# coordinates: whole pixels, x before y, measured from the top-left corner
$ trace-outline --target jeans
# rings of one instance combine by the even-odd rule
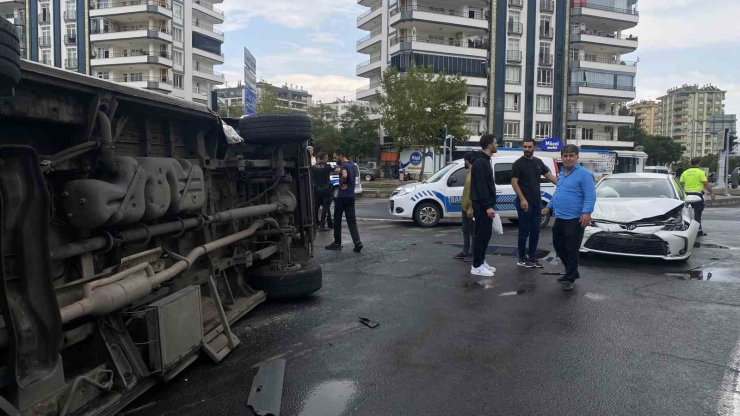
[[[486,211],[490,207],[476,202],[471,203],[474,211],[475,225],[475,236],[473,246],[473,267],[478,268],[484,263],[486,254],[492,233],[493,219],[489,217]]]
[[[329,227],[333,227],[333,221],[331,215],[330,208],[333,196],[332,187],[327,187],[325,188],[316,188],[315,191],[314,216],[314,223],[323,227],[328,219]],[[319,209],[322,208],[320,219],[319,218]]]
[[[515,201],[518,216],[518,257],[520,260],[525,259],[535,260],[536,256],[536,252],[538,245],[540,233],[541,217],[542,206],[540,201],[533,203],[529,203],[529,209],[525,212],[521,207],[520,201],[518,197]],[[528,256],[526,249],[527,240],[529,240],[529,251]]]
[[[462,214],[462,219],[463,243],[464,243],[463,252],[467,254],[471,254],[471,243],[472,241],[473,251],[475,246],[474,241],[476,233],[475,232],[475,224],[474,220],[467,217],[467,213],[463,211]]]
[[[336,198],[334,202],[335,203],[334,222],[334,237],[335,243],[341,245],[342,223],[342,215],[344,214],[354,243],[356,244],[360,242],[359,232],[357,227],[355,209],[355,198]]]
[[[702,220],[702,215],[705,208],[704,196],[703,193],[697,193],[687,192],[688,195],[697,195],[702,197],[702,202],[697,202],[690,205],[693,207],[694,213],[694,218],[700,225],[700,230],[702,230],[701,224]]]
[[[585,229],[580,225],[580,218],[567,220],[556,219],[553,228],[553,244],[557,254],[565,266],[566,271],[565,280],[573,282],[580,277],[578,270],[580,248],[584,234]]]

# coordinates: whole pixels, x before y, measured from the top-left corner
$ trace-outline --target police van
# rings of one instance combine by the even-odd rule
[[[463,191],[468,170],[465,166],[464,160],[460,159],[453,162],[437,172],[424,182],[405,185],[398,188],[393,192],[390,198],[390,214],[401,218],[412,219],[419,225],[423,227],[435,227],[442,218],[461,218],[462,212],[461,203]],[[516,195],[511,184],[513,163],[522,155],[504,155],[500,152],[490,159],[493,169],[497,195],[494,209],[502,218],[516,223],[518,216],[515,204]],[[541,194],[543,206],[549,203],[555,190],[555,186],[542,176],[541,181]],[[558,175],[558,166],[553,158],[545,157],[539,157],[554,175]],[[546,227],[550,220],[550,214],[542,218],[541,226]]]
[[[361,195],[363,191],[362,188],[358,165],[355,163],[353,163],[355,167],[356,171],[355,188],[355,195],[357,196]],[[333,195],[335,199],[338,195],[339,187],[339,179],[340,181],[339,175],[333,173],[330,177],[331,184],[333,188]],[[334,169],[337,166],[335,162],[328,162]]]

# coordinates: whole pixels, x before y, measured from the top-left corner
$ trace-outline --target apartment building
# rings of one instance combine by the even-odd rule
[[[223,0],[90,0],[30,0],[20,1],[0,0],[0,12],[9,20],[11,15],[22,39],[22,58],[128,85],[152,90],[205,104],[210,90],[224,82],[224,76],[213,69],[225,61],[220,48],[224,41],[224,34],[213,26],[224,23],[224,13],[212,5]]]
[[[377,120],[381,118],[377,111],[377,108],[371,106],[365,101],[359,101],[349,100],[345,98],[339,98],[330,103],[316,103],[331,109],[331,113],[337,127],[340,126],[341,117],[348,112],[349,108],[354,105],[359,106],[367,115],[370,120]]]
[[[367,60],[357,65],[356,76],[368,78],[368,85],[357,90],[357,99],[377,104],[381,73],[386,67],[394,67],[403,72],[413,64],[433,67],[435,71],[461,74],[468,83],[468,128],[476,134],[470,139],[475,142],[486,129],[485,120],[488,100],[487,67],[491,67],[493,95],[491,99],[493,134],[504,139],[505,145],[517,146],[524,137],[565,139],[587,149],[625,149],[634,147],[634,143],[618,141],[618,127],[634,123],[634,117],[619,115],[619,107],[635,98],[636,63],[624,60],[621,56],[637,50],[637,37],[621,33],[636,26],[639,20],[636,0],[495,0],[492,21],[494,43],[489,54],[488,31],[489,1],[475,0],[460,2],[449,0],[359,0],[358,4],[369,8],[357,18],[357,27],[369,33],[357,41],[357,52],[369,56]]]
[[[651,100],[642,100],[627,105],[628,108],[631,115],[635,117],[637,122],[643,130],[646,133],[650,135],[658,135],[657,123],[659,114],[659,103]]]
[[[284,85],[280,87],[264,82],[258,82],[257,85],[258,91],[258,95],[265,91],[270,91],[276,94],[278,99],[278,106],[289,110],[294,113],[301,114],[306,114],[308,110],[308,107],[312,105],[312,95],[310,94],[301,87],[295,87],[291,85]]]
[[[716,153],[720,144],[716,135],[709,132],[709,117],[717,115],[724,115],[725,107],[724,103],[726,92],[715,86],[709,85],[700,87],[696,85],[685,85],[669,89],[665,95],[659,98],[657,129],[662,135],[671,137],[686,148],[685,156],[689,157],[704,156]]]

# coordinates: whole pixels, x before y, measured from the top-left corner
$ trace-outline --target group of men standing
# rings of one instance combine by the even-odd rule
[[[594,176],[578,163],[580,149],[573,145],[564,145],[561,151],[563,169],[557,178],[542,161],[534,156],[535,144],[534,139],[524,139],[523,144],[523,156],[514,163],[512,169],[512,185],[517,195],[515,201],[518,214],[518,266],[529,268],[543,268],[536,255],[539,239],[542,216],[550,214],[556,219],[553,229],[553,242],[557,255],[565,265],[565,273],[558,279],[566,291],[573,290],[575,281],[580,277],[578,270],[579,251],[585,228],[590,224],[596,198]],[[482,150],[478,152],[468,152],[465,156],[465,164],[469,171],[465,183],[462,200],[464,245],[463,252],[456,255],[457,259],[472,259],[471,275],[493,277],[496,269],[488,264],[485,259],[492,232],[493,221],[496,216],[496,189],[491,159],[497,151],[494,135],[483,135],[480,140]],[[546,207],[542,207],[540,185],[542,177],[558,186],[552,198]]]

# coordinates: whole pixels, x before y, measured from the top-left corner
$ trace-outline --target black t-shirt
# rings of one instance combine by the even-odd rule
[[[539,158],[535,157],[528,159],[523,156],[513,164],[512,173],[512,178],[518,178],[518,183],[523,195],[529,203],[533,203],[537,201],[541,201],[540,177],[550,172],[549,168]]]
[[[333,171],[333,167],[327,163],[318,163],[311,167],[312,173],[312,177],[313,185],[318,188],[327,187],[331,187],[330,176]]]

